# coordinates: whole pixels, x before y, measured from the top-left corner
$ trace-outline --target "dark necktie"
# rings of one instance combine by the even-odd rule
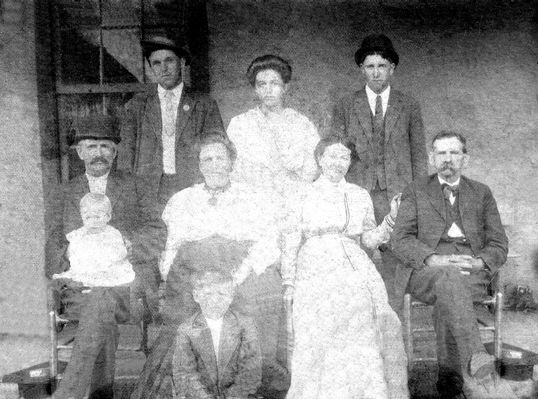
[[[374,123],[375,123],[377,127],[382,127],[384,122],[383,113],[382,100],[380,95],[377,95],[376,100],[375,108]]]
[[[459,189],[458,185],[456,185],[452,186],[447,184],[443,184],[442,186],[444,197],[446,200],[450,200],[450,197],[451,193],[456,197],[458,193]]]

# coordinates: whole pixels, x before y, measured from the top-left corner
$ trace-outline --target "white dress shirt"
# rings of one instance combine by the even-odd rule
[[[449,229],[447,233],[448,236],[454,238],[458,238],[463,237],[465,236],[461,230],[457,225],[456,223],[453,223]],[[445,184],[449,186],[455,186],[459,185],[460,181],[459,177],[454,183],[450,183],[445,180],[440,176],[438,174],[438,179],[441,185]],[[456,198],[452,192],[450,194],[449,200],[452,206],[453,205],[456,199]]]
[[[105,195],[106,193],[107,180],[109,173],[108,171],[107,173],[102,176],[98,177],[93,176],[86,173],[86,176],[88,180],[89,188],[91,193],[95,193]]]
[[[163,171],[167,174],[175,174],[175,152],[176,130],[177,111],[180,102],[183,89],[183,82],[171,90],[167,90],[158,85],[158,93],[161,111],[162,129],[163,153]]]
[[[223,317],[222,317],[218,319],[211,319],[206,317],[206,321],[211,333],[215,355],[218,363],[219,346],[221,331],[222,331],[223,319]]]
[[[366,92],[369,104],[371,109],[372,115],[375,115],[376,97],[377,99],[378,94],[371,90],[369,86],[367,84],[366,86]],[[379,94],[381,97],[383,113],[384,118],[387,110],[389,97],[390,95],[390,86],[389,86],[380,94]]]

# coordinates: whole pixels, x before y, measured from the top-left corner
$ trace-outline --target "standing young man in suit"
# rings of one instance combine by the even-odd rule
[[[197,139],[211,132],[225,132],[219,110],[215,101],[204,94],[191,92],[183,83],[185,65],[189,65],[190,55],[185,48],[178,46],[173,40],[163,37],[157,36],[141,42],[144,55],[157,82],[145,92],[137,94],[127,103],[121,130],[122,143],[118,156],[118,169],[131,170],[135,175],[144,177],[148,183],[147,187],[157,193],[160,203],[164,206],[170,197],[175,193],[194,184],[197,174],[198,161],[193,151],[193,146]]]
[[[484,299],[488,285],[506,259],[508,250],[508,242],[493,195],[488,187],[461,174],[469,159],[465,137],[456,132],[442,131],[433,138],[429,160],[436,171],[434,175],[417,179],[404,190],[392,238],[393,251],[404,264],[396,270],[395,288],[401,304],[405,292],[409,292],[414,298],[434,306],[433,316],[436,334],[439,369],[438,390],[443,398],[461,398],[462,389],[470,389],[481,397],[510,398],[510,392],[496,393],[490,378],[494,370],[494,358],[486,352],[481,342],[473,303]],[[476,382],[485,384],[493,396],[483,396],[485,387]]]
[[[365,37],[355,56],[355,60],[366,83],[365,87],[340,100],[334,109],[332,123],[332,133],[349,137],[355,141],[356,153],[346,177],[347,181],[358,185],[368,190],[372,198],[376,220],[378,224],[382,222],[385,215],[389,212],[391,199],[403,190],[406,185],[418,177],[427,175],[427,160],[422,118],[418,101],[391,87],[391,83],[395,69],[399,61],[399,57],[388,37],[382,34],[373,34]],[[387,247],[382,249],[383,267],[380,272],[385,282],[390,298],[392,291],[392,277],[398,261]]]

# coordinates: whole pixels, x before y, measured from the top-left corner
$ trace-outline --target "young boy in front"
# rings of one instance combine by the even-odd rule
[[[207,271],[194,276],[193,287],[193,296],[201,310],[181,324],[178,331],[173,361],[173,374],[175,398],[196,399],[242,399],[254,396],[261,383],[262,360],[257,331],[253,320],[230,309],[230,305],[234,297],[235,291],[231,275],[216,271]]]

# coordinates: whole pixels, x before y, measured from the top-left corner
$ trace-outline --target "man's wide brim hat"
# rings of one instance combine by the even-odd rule
[[[190,63],[191,57],[190,53],[187,48],[179,45],[173,40],[163,36],[152,36],[141,41],[142,50],[145,58],[149,58],[152,52],[163,49],[172,51],[180,58],[184,58],[187,65]]]
[[[80,118],[74,121],[71,132],[74,145],[80,141],[85,139],[106,140],[110,140],[117,144],[121,141],[121,137],[117,128],[117,123],[115,118],[109,115],[97,114]]]
[[[359,66],[363,63],[365,58],[369,55],[380,53],[385,55],[388,60],[398,66],[399,61],[399,57],[393,46],[392,42],[386,35],[382,34],[373,34],[364,38],[359,49],[355,52],[355,61]]]

